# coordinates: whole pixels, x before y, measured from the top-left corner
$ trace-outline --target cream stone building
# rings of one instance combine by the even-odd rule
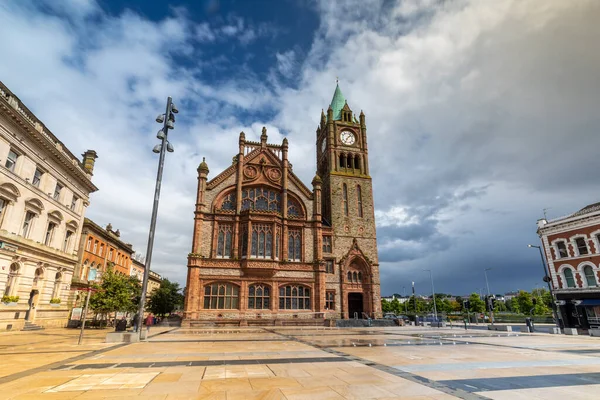
[[[4,300],[0,304],[0,331],[44,326],[64,326],[67,321],[71,294],[70,287],[73,272],[78,260],[77,252],[85,211],[89,203],[89,195],[98,189],[91,181],[96,154],[93,150],[86,151],[82,161],[73,155],[44,124],[0,81],[0,294]]]

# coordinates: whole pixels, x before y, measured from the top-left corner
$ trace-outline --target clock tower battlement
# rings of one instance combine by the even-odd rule
[[[323,226],[331,228],[333,245],[331,256],[339,267],[342,280],[344,285],[348,284],[347,293],[359,290],[354,281],[348,279],[347,273],[353,274],[355,269],[364,271],[364,276],[369,276],[369,282],[362,282],[363,309],[379,315],[380,309],[379,273],[372,182],[369,172],[366,120],[365,114],[361,111],[357,119],[342,93],[340,87],[336,85],[334,95],[326,113],[322,111],[319,125],[316,131],[316,146],[317,172],[322,181],[322,216]],[[352,317],[352,299],[344,297],[344,310]]]

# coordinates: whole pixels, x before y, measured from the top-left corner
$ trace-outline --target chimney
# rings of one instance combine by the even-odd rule
[[[92,150],[87,150],[83,155],[82,153],[83,159],[83,167],[85,171],[92,175],[93,175],[93,171],[95,163],[95,159],[98,158],[97,155],[96,151]]]

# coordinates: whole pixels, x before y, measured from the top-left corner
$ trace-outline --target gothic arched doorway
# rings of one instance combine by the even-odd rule
[[[363,306],[363,293],[348,293],[348,306],[349,318],[361,318],[364,311]]]

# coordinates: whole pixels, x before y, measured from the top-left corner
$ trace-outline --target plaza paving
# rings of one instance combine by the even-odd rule
[[[12,332],[0,334],[0,399],[98,399],[102,398],[191,399],[509,399],[595,399],[600,390],[600,339],[542,334],[496,333],[453,328],[435,329],[411,327],[345,329],[310,327],[269,327],[265,328],[154,328],[148,341],[134,344],[106,344],[102,341],[108,331],[88,330],[83,345],[77,346],[78,330],[57,329],[35,332]]]

